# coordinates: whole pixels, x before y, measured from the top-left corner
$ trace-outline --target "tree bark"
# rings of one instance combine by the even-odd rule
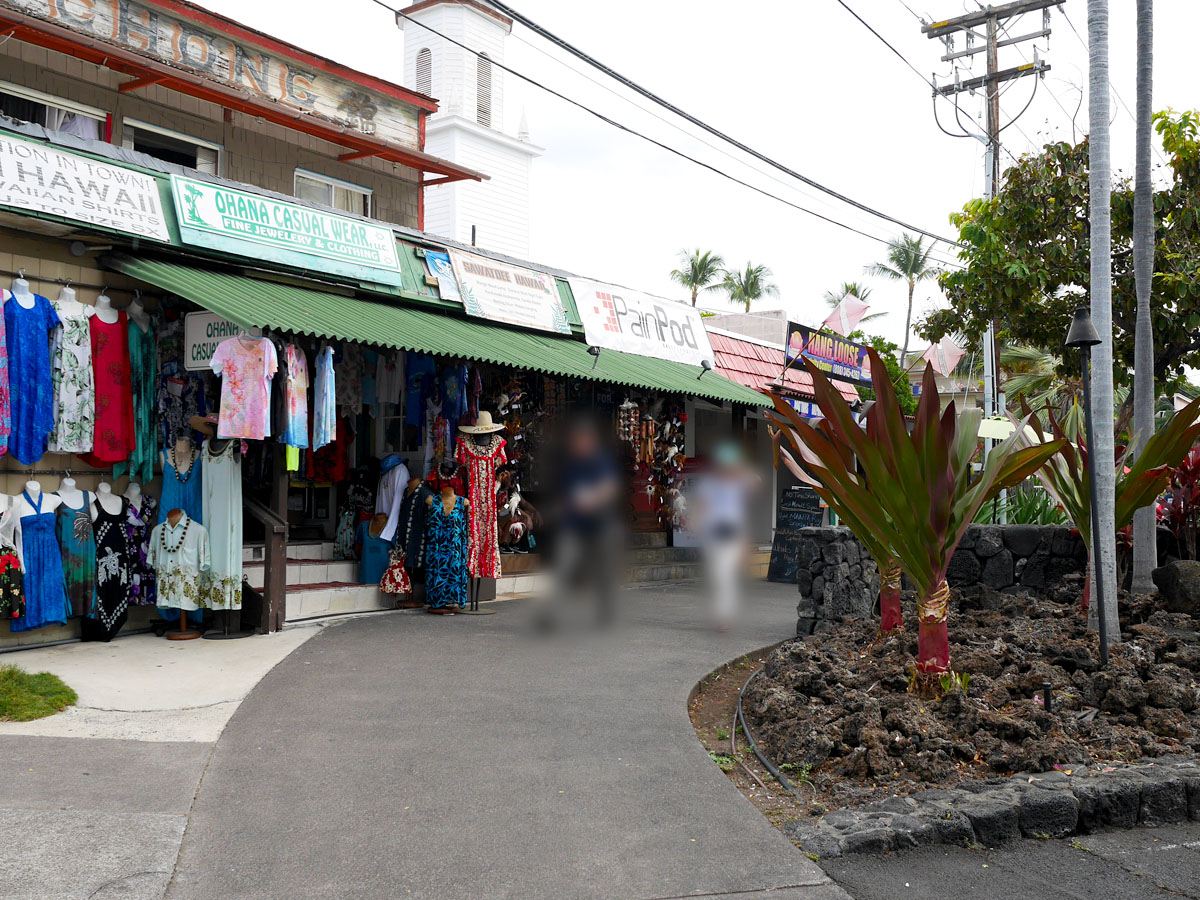
[[[1136,297],[1134,389],[1134,451],[1139,454],[1153,431],[1156,400],[1153,364],[1154,347],[1151,320],[1151,297],[1155,245],[1151,161],[1153,47],[1153,0],[1137,0],[1137,79],[1133,245]],[[1153,502],[1135,512],[1133,524],[1133,569],[1131,591],[1134,595],[1150,593],[1155,589],[1150,573],[1157,565],[1155,508]]]
[[[903,370],[907,370],[907,358],[909,343],[909,336],[915,283],[910,280],[908,284],[908,299],[904,337],[900,363]]]
[[[1111,262],[1111,165],[1110,136],[1109,17],[1108,0],[1088,0],[1089,88],[1090,291],[1092,320],[1102,342],[1092,349],[1091,373],[1094,435],[1088,435],[1091,459],[1098,461],[1114,460],[1113,397],[1113,340]],[[1100,558],[1095,560],[1097,588],[1101,588],[1109,643],[1121,640],[1117,613],[1115,525],[1115,466],[1099,463],[1092,466],[1096,478],[1097,504],[1094,527],[1100,536]]]
[[[950,669],[947,625],[948,613],[949,587],[943,578],[928,594],[924,594],[918,598],[918,653],[917,672],[928,675],[946,673]]]
[[[896,560],[887,560],[880,566],[880,631],[885,633],[903,628],[901,597],[902,571]]]

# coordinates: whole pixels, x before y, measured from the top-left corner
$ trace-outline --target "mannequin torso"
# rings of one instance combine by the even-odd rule
[[[42,493],[40,484],[36,481],[30,481],[25,484],[23,492],[16,502],[16,509],[19,517],[23,517],[54,512],[62,503],[62,499],[55,495]]]
[[[182,436],[176,440],[175,444],[170,451],[161,451],[160,460],[164,469],[168,460],[181,480],[189,475],[197,457],[195,448],[190,437]]]
[[[128,316],[138,327],[143,333],[147,332],[150,324],[150,319],[149,315],[139,301],[135,299],[126,310]]]
[[[115,515],[119,513],[123,506],[123,498],[112,491],[111,485],[102,482],[97,488],[96,503],[107,513],[111,515]]]
[[[142,494],[140,485],[136,482],[131,481],[128,485],[124,493],[125,498],[129,501],[132,506],[136,508],[140,506],[141,498]]]
[[[119,319],[119,312],[112,305],[111,299],[105,294],[101,294],[95,301],[95,314],[101,322],[108,324],[115,324]]]
[[[23,309],[32,309],[36,302],[27,281],[23,278],[18,278],[13,281],[12,288],[12,297]]]

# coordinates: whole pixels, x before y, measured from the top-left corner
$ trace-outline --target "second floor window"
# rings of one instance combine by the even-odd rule
[[[361,216],[371,216],[371,190],[356,185],[303,170],[297,169],[295,175],[295,196],[304,200]]]
[[[126,119],[123,126],[122,147],[145,153],[158,159],[190,168],[209,174],[218,174],[220,145],[205,141],[135,120]]]
[[[12,118],[41,125],[49,130],[69,133],[82,138],[94,140],[103,139],[106,116],[105,111],[79,104],[12,83],[0,81],[0,112]]]

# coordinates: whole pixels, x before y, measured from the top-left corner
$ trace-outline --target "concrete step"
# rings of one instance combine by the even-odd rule
[[[663,532],[653,531],[651,532],[630,532],[628,536],[628,546],[632,549],[665,548],[667,545],[667,535]]]
[[[289,587],[286,593],[286,621],[291,622],[333,615],[375,611],[394,608],[397,597],[381,592],[377,585],[366,585],[342,582]]]
[[[659,548],[630,549],[626,554],[626,560],[631,565],[657,565],[696,562],[700,559],[700,549],[693,547],[663,547]]]
[[[299,541],[287,543],[287,558],[293,560],[333,560],[334,543],[326,541]],[[247,563],[252,562],[261,562],[265,557],[265,545],[261,542],[247,542],[243,548],[243,561]]]
[[[688,563],[635,565],[626,570],[625,576],[628,583],[637,583],[686,580],[697,579],[703,577],[703,567],[699,562]]]
[[[319,559],[289,559],[287,567],[287,584],[289,588],[337,582],[342,583],[353,583],[357,576],[357,562]],[[262,589],[265,575],[265,564],[262,560],[243,563],[244,578],[256,589]]]

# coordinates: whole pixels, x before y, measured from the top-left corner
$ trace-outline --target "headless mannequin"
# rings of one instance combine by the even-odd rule
[[[446,484],[438,497],[430,496],[426,500],[427,506],[431,508],[435,502],[440,504],[444,514],[448,516],[452,513],[457,501],[457,495],[452,485]],[[457,607],[448,606],[439,608],[430,607],[427,612],[444,615],[462,611]],[[465,506],[470,502],[464,499]],[[475,580],[469,579],[469,584]]]
[[[147,333],[150,322],[150,317],[138,299],[135,299],[126,310],[128,316],[138,327],[143,333]]]
[[[482,578],[472,577],[469,581],[469,592],[470,602],[468,611],[475,614],[487,614],[494,613],[495,609],[481,610],[479,606]],[[487,433],[471,433],[468,438],[480,449],[486,448],[492,441],[495,432]]]
[[[30,289],[29,283],[23,276],[23,270],[21,275],[13,281],[11,288],[12,296],[21,307],[25,309],[32,309],[35,304],[34,296]]]
[[[26,482],[24,488],[24,493],[16,499],[16,508],[19,518],[39,513],[37,506],[40,498],[40,513],[53,512],[62,504],[62,499],[56,495],[43,493],[39,482],[33,480]],[[28,501],[23,494],[28,494]]]
[[[77,299],[76,291],[68,285],[63,287],[59,293],[57,300],[59,304],[68,306],[73,305],[77,305],[84,306]]]
[[[136,482],[131,481],[128,485],[124,493],[125,498],[129,501],[132,507],[136,508],[140,507],[141,498],[142,494],[140,485]]]
[[[77,486],[75,481],[72,477],[68,476],[62,479],[56,493],[67,507],[73,509],[81,509],[84,503],[85,495]],[[94,521],[97,514],[93,497],[88,504],[90,517]]]
[[[110,515],[115,515],[119,513],[123,504],[123,498],[113,492],[111,485],[105,482],[98,484],[96,499],[97,505]]]
[[[160,461],[165,472],[167,461],[171,462],[180,478],[186,478],[197,458],[196,450],[190,437],[184,435],[177,439],[170,455],[165,451],[160,451]]]
[[[95,300],[95,314],[102,323],[109,324],[114,324],[119,321],[119,313],[112,305],[111,299],[104,292]]]

